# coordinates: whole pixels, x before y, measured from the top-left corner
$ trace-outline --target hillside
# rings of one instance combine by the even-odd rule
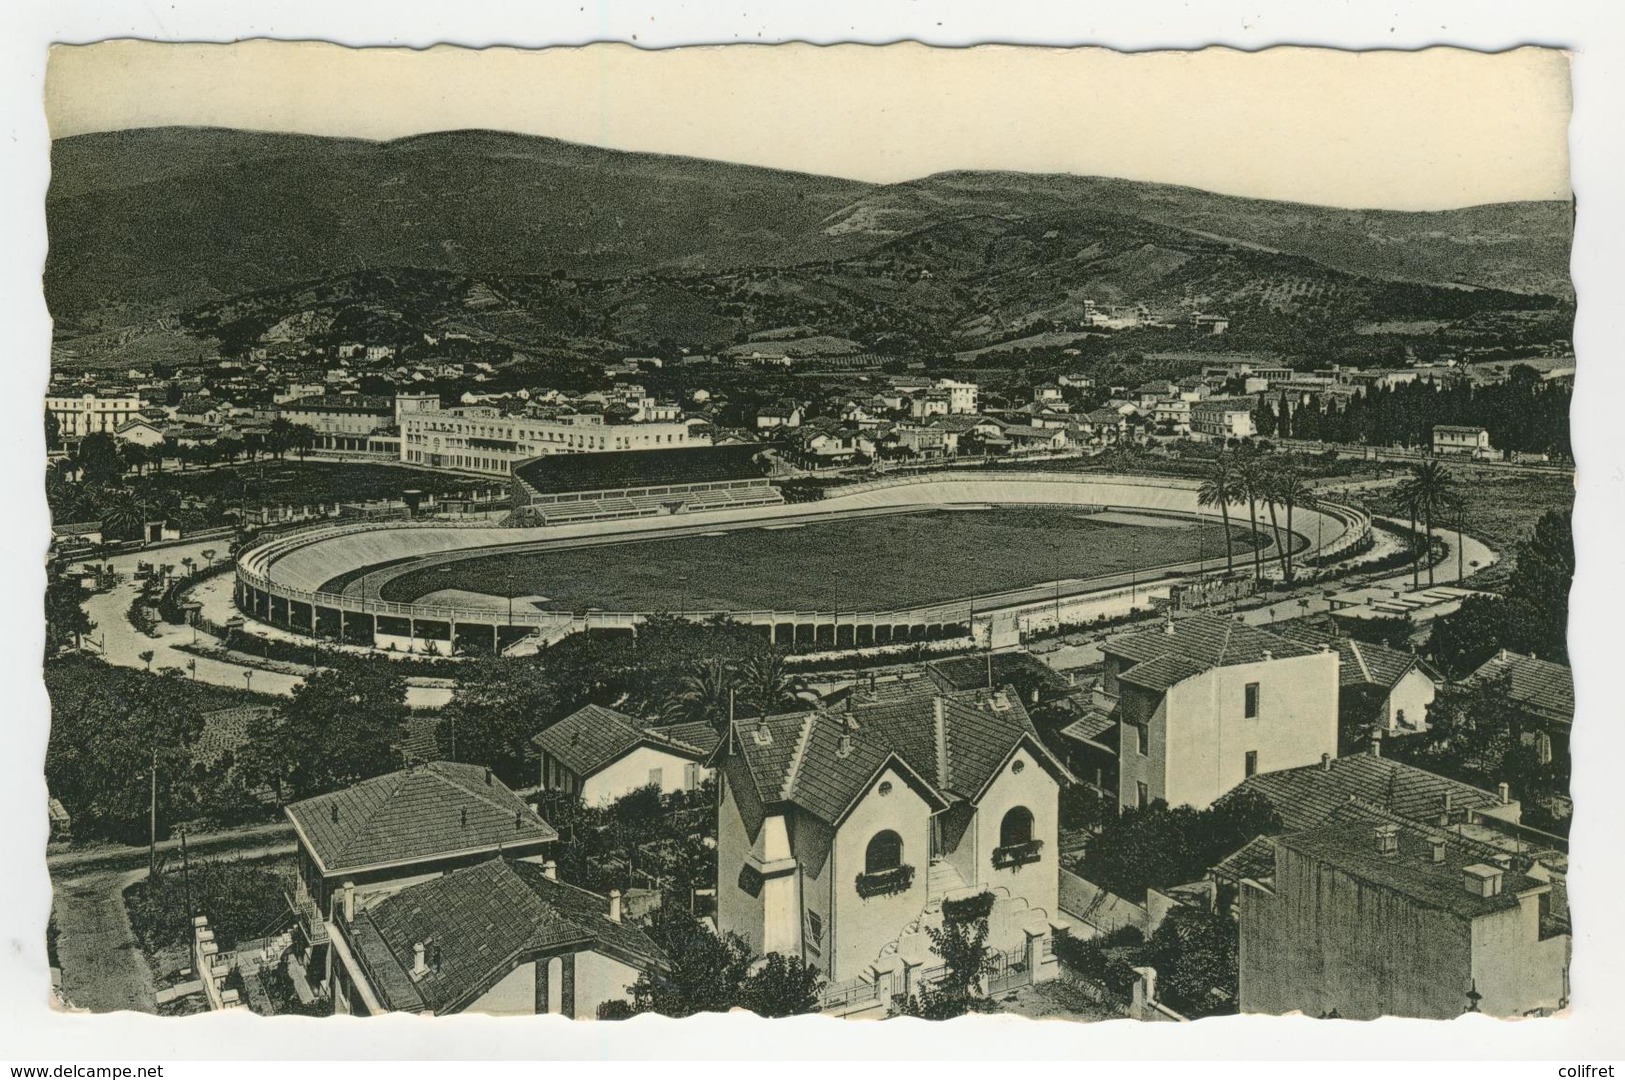
[[[481,131],[444,132],[383,143],[202,129],[154,129],[73,137],[54,145],[46,289],[63,353],[92,358],[121,352],[126,341],[180,355],[188,350],[177,334],[240,348],[250,344],[369,338],[406,342],[449,331],[538,353],[588,354],[621,348],[727,348],[759,336],[849,339],[869,351],[895,354],[973,350],[1077,326],[1086,304],[1146,304],[1165,314],[1214,309],[1231,317],[1233,347],[1289,350],[1352,342],[1357,354],[1388,355],[1417,338],[1470,331],[1481,338],[1546,341],[1566,336],[1570,207],[1562,203],[1514,204],[1426,214],[1354,211],[1234,198],[1185,188],[1090,177],[956,172],[885,186],[700,160],[613,151],[542,138]]]

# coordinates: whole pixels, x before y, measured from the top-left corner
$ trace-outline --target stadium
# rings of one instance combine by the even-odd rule
[[[539,457],[515,467],[512,510],[503,521],[374,523],[319,527],[273,537],[242,552],[237,565],[236,603],[246,617],[298,633],[382,649],[440,654],[513,651],[550,644],[572,633],[631,629],[657,611],[699,620],[721,615],[756,627],[783,647],[856,647],[999,634],[997,629],[1079,622],[1165,601],[1176,588],[1224,568],[1227,545],[1240,567],[1257,545],[1271,550],[1271,523],[1261,509],[1257,528],[1249,529],[1245,507],[1231,507],[1228,545],[1218,510],[1199,506],[1195,481],[1161,477],[958,469],[877,479],[834,488],[815,501],[789,502],[765,474],[757,446],[727,446]],[[1296,557],[1325,564],[1356,548],[1370,531],[1369,519],[1348,508],[1327,504],[1295,512],[1291,542]]]

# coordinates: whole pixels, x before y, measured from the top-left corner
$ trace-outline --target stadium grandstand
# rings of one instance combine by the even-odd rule
[[[544,455],[518,464],[513,471],[513,514],[508,523],[517,527],[657,516],[783,504],[784,498],[768,481],[759,458],[761,448],[752,444],[599,453]]]

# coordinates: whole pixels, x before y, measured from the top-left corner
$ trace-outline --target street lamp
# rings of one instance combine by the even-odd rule
[[[253,671],[251,670],[245,670],[243,674],[245,682],[245,690],[251,693],[251,683]]]

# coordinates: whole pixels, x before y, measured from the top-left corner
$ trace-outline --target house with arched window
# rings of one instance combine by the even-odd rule
[[[1014,691],[941,692],[931,685],[917,693],[867,703],[860,697],[841,712],[812,711],[738,722],[717,752],[719,800],[718,928],[741,935],[756,952],[799,956],[822,972],[844,1005],[856,1001],[885,1005],[893,994],[909,994],[941,967],[931,950],[928,929],[940,923],[942,902],[991,894],[988,944],[1011,969],[1036,980],[1053,974],[1050,938],[1059,927],[1057,840],[1059,789],[1071,776],[1041,743]]]

